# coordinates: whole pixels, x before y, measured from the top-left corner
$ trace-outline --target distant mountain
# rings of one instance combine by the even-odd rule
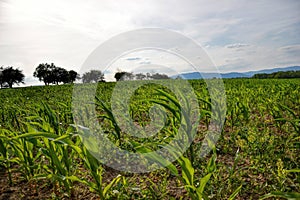
[[[240,73],[242,72],[237,72],[221,73],[222,78],[249,78],[253,76],[255,74],[265,73],[269,74],[280,71],[295,71],[300,70],[300,66],[289,66],[291,67],[279,68],[267,69],[255,71],[251,71]],[[202,79],[203,77],[206,78],[212,78],[217,77],[220,75],[216,73],[202,73],[201,74],[198,72],[192,72],[190,73],[185,73],[181,74],[181,77],[185,79]],[[172,78],[176,78],[178,76],[176,76]],[[202,74],[202,76],[200,75]]]
[[[295,71],[300,70],[300,66],[289,66],[291,67],[279,68],[268,69],[256,71],[251,71],[244,73],[252,77],[255,74],[261,73],[265,73],[269,74],[280,71]]]

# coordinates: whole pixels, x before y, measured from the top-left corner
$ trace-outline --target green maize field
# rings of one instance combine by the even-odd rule
[[[210,97],[203,80],[189,80],[198,99],[200,118],[196,136],[191,145],[178,159],[164,168],[147,173],[131,173],[119,171],[102,164],[87,149],[81,139],[82,130],[73,124],[72,99],[73,85],[39,86],[0,90],[0,199],[300,199],[300,79],[225,79],[224,83],[226,91],[227,105],[225,122],[218,142],[212,146],[212,151],[205,157],[200,156],[199,151],[212,116]],[[141,126],[147,126],[151,120],[148,114],[149,110],[155,103],[166,108],[166,126],[157,134],[150,138],[135,138],[127,134],[119,127],[111,113],[111,94],[116,83],[98,83],[95,101],[98,121],[105,129],[106,137],[118,147],[134,152],[146,152],[156,150],[161,146],[171,142],[180,125],[180,120],[187,116],[178,115],[180,108],[173,94],[165,88],[155,84],[148,84],[138,89],[130,99],[129,114],[133,121]]]

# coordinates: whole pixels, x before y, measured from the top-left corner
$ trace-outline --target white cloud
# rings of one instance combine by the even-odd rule
[[[257,1],[235,0],[216,1],[196,0],[177,1],[169,0],[162,1],[156,0],[148,1],[142,0],[138,3],[134,0],[125,0],[116,2],[107,0],[98,1],[92,0],[84,2],[77,0],[72,1],[56,0],[29,0],[25,1],[13,0],[2,1],[0,3],[0,65],[14,65],[24,70],[26,76],[31,76],[36,66],[42,62],[53,62],[60,66],[79,71],[81,65],[92,51],[99,45],[113,36],[120,33],[137,28],[152,27],[157,27],[175,30],[190,37],[203,46],[216,65],[224,71],[241,71],[300,64],[299,47],[300,18],[299,13],[300,1]],[[148,54],[150,60],[140,59],[137,63],[154,62]],[[131,57],[136,58],[136,54]]]
[[[236,44],[232,44],[226,45],[226,48],[240,48],[249,46],[249,44],[235,43]]]
[[[281,51],[289,53],[298,53],[299,56],[300,54],[300,44],[296,45],[291,45],[283,46],[279,48],[279,51]]]
[[[130,57],[128,58],[124,58],[125,60],[132,61],[141,60],[141,58],[137,57]]]

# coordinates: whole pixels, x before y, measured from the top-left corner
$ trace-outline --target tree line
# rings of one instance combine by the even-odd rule
[[[61,67],[54,66],[54,63],[49,64],[47,63],[42,63],[37,66],[33,74],[33,76],[37,78],[46,85],[53,84],[61,84],[72,83],[76,81],[76,80],[80,80],[84,83],[90,83],[105,82],[105,77],[103,72],[99,70],[91,70],[85,73],[81,76],[74,70],[69,71]],[[23,74],[22,70],[15,68],[11,66],[5,67],[1,66],[0,69],[0,88],[7,87],[12,88],[14,84],[20,85],[20,83],[24,84],[25,75]],[[115,73],[114,77],[116,81],[139,80],[149,80],[166,79],[170,79],[169,75],[158,73],[136,73],[123,71],[119,71]],[[276,72],[269,74],[265,73],[257,74],[253,75],[252,78],[262,79],[273,78],[300,78],[300,70],[296,71],[282,71]]]
[[[297,71],[280,71],[269,74],[265,73],[256,74],[252,77],[254,78],[261,79],[280,78],[300,78],[300,72],[299,70]]]
[[[151,80],[166,79],[170,79],[170,77],[165,74],[155,73],[145,73],[147,74],[140,73],[134,74],[133,72],[129,72],[122,71],[115,73],[114,79],[115,77],[116,81],[134,80]]]
[[[54,63],[49,64],[47,63],[42,63],[37,66],[33,74],[33,76],[37,78],[46,85],[53,84],[57,85],[63,83],[63,84],[72,83],[76,81],[76,80],[80,80],[84,83],[101,82],[105,82],[105,77],[103,72],[99,70],[91,70],[85,73],[81,76],[74,70],[69,71],[61,67],[57,67]],[[24,83],[25,76],[22,71],[17,68],[16,69],[10,66],[5,68],[0,66],[0,84],[1,88],[6,87],[13,88],[11,87],[15,84],[19,85],[20,83]],[[166,79],[170,79],[166,74],[154,73],[144,73],[146,74],[140,73],[134,74],[133,72],[119,71],[115,73],[114,77],[116,81],[137,80],[147,80]]]

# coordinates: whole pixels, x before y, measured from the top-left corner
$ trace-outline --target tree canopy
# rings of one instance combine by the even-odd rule
[[[115,73],[114,79],[115,77],[116,81],[132,80],[133,80],[134,76],[135,75],[131,72],[120,71],[120,72]]]
[[[66,69],[59,67],[55,66],[54,63],[48,64],[49,63],[45,63],[43,64],[39,64],[34,73],[33,76],[39,78],[39,80],[44,82],[45,85],[53,84],[66,83],[73,83],[76,79],[80,78],[79,77],[78,73],[73,70],[67,71]]]
[[[3,68],[2,66],[0,69],[0,85],[2,89],[2,87],[6,87],[13,88],[11,87],[15,84],[23,83],[24,85],[24,80],[25,76],[22,71],[18,69],[14,69],[14,68],[10,66],[10,67]]]
[[[99,70],[92,70],[88,72],[87,72],[82,75],[82,81],[83,83],[100,82],[105,82],[104,73],[103,73]]]

